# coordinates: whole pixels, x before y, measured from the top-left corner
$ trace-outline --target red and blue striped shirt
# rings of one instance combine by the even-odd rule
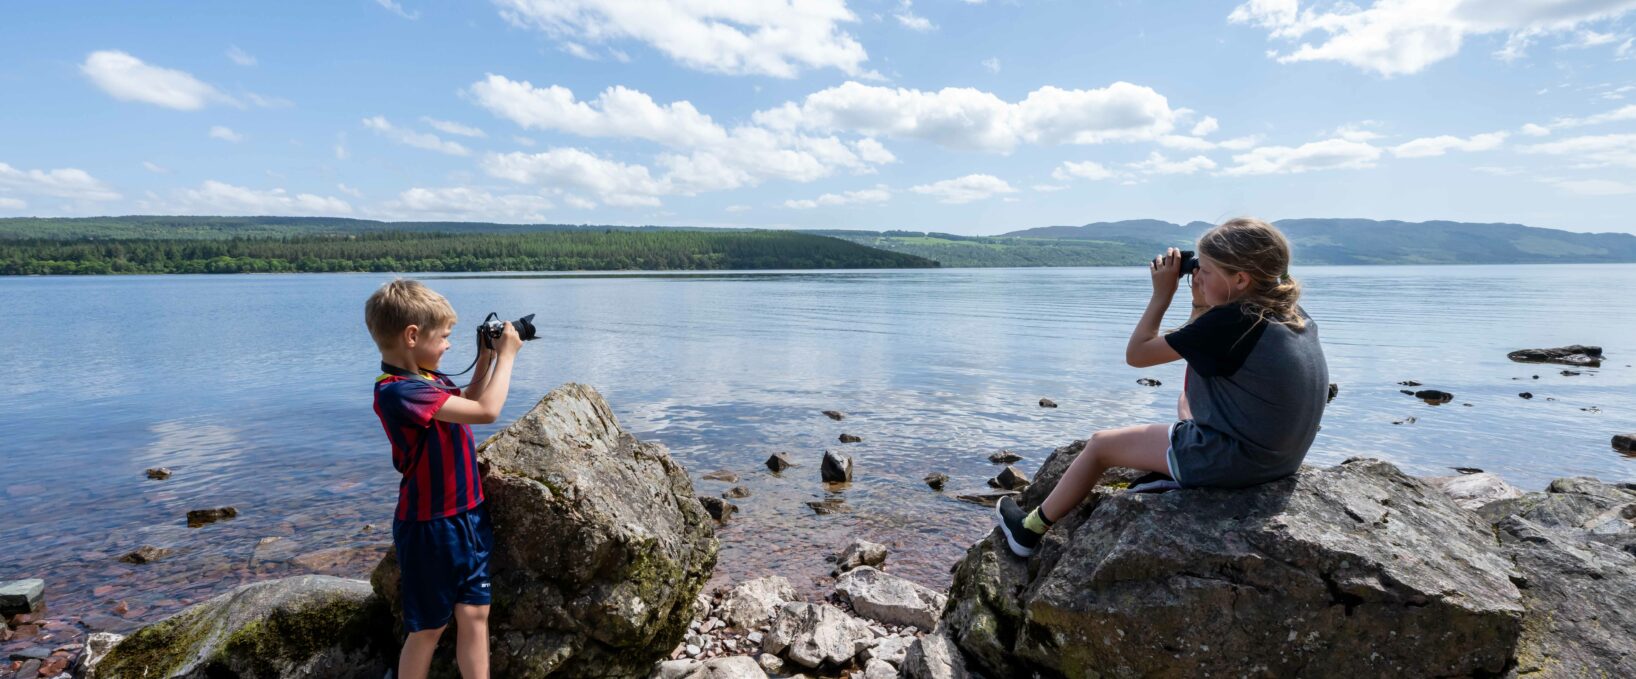
[[[471,429],[468,425],[437,421],[433,416],[451,396],[457,396],[461,393],[445,376],[409,375],[383,363],[384,374],[377,378],[374,388],[374,408],[391,443],[394,467],[402,474],[395,516],[399,520],[424,521],[455,515],[481,505],[484,497]]]

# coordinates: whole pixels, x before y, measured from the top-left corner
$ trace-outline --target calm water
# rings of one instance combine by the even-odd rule
[[[754,494],[725,529],[718,581],[777,570],[811,592],[822,588],[826,556],[854,536],[892,544],[889,569],[930,585],[946,586],[949,565],[990,527],[988,510],[949,499],[997,472],[985,456],[1004,447],[1023,454],[1030,473],[1051,448],[1104,427],[1171,420],[1182,378],[1179,364],[1137,371],[1122,364],[1124,343],[1149,294],[1145,270],[1131,268],[448,278],[431,281],[462,314],[459,338],[491,309],[509,318],[536,312],[542,338],[523,347],[504,421],[510,421],[560,382],[581,381],[601,389],[628,430],[668,445],[704,493],[720,493],[728,484],[697,479],[715,468],[737,471]],[[0,465],[0,578],[44,577],[52,608],[114,629],[149,621],[245,581],[299,572],[363,576],[387,546],[396,478],[369,398],[378,358],[361,322],[362,301],[386,276],[376,275],[0,278],[7,317],[0,330],[9,383],[0,400],[9,423]],[[1450,466],[1480,466],[1531,489],[1568,474],[1631,479],[1634,464],[1609,448],[1610,435],[1636,428],[1636,297],[1636,265],[1579,266],[1341,267],[1304,269],[1307,308],[1319,322],[1333,380],[1342,386],[1308,461],[1330,464],[1355,455],[1382,456],[1417,474],[1447,474]],[[851,513],[816,516],[804,502],[825,497],[816,464],[825,448],[844,449],[857,459],[857,482],[842,493]],[[1557,367],[1510,363],[1510,349],[1600,343],[1611,360],[1570,378]],[[1397,381],[1410,379],[1455,393],[1455,403],[1432,407],[1400,393]],[[185,527],[187,509],[236,505],[239,518],[195,529]],[[117,558],[143,544],[173,548],[169,559],[140,567]],[[774,478],[761,463],[775,451],[789,451],[805,466]],[[949,494],[932,493],[919,480],[931,470],[951,475]],[[445,359],[456,370],[472,358],[463,341]],[[141,471],[158,465],[175,471],[169,481],[147,481]],[[863,436],[863,444],[837,444],[841,432]],[[847,412],[844,423],[820,415],[824,408]],[[1184,321],[1185,296],[1166,325]],[[1159,388],[1138,386],[1139,376],[1160,379]],[[1041,396],[1057,400],[1059,409],[1038,408]]]

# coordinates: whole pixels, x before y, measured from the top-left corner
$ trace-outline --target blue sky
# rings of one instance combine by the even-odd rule
[[[455,3],[424,0],[332,0],[272,3],[7,3],[0,20],[0,216],[144,214],[319,215],[381,219],[937,230],[968,235],[1115,219],[1219,220],[1236,215],[1518,222],[1573,231],[1636,231],[1636,0],[1384,0],[1359,4],[1260,0],[1245,2],[1072,2],[1065,0],[507,0]]]

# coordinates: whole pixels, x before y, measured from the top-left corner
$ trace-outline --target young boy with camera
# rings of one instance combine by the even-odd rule
[[[396,679],[424,679],[440,636],[452,617],[457,625],[457,664],[464,679],[487,679],[489,654],[487,621],[490,601],[489,557],[493,542],[470,425],[497,421],[506,399],[514,360],[523,340],[510,322],[480,345],[474,377],[464,392],[438,370],[457,316],[445,298],[416,281],[399,279],[380,287],[365,303],[365,322],[381,353],[381,374],[374,383],[374,407],[391,445],[394,467],[402,474],[393,524],[394,546],[399,567],[403,623],[408,636],[400,654]]]

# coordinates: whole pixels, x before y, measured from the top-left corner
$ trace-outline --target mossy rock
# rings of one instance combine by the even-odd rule
[[[95,679],[153,677],[196,678],[241,677],[247,679],[290,677],[378,678],[384,674],[395,655],[390,613],[384,601],[373,595],[368,582],[317,575],[306,575],[244,585],[139,630],[121,641],[95,668]]]

